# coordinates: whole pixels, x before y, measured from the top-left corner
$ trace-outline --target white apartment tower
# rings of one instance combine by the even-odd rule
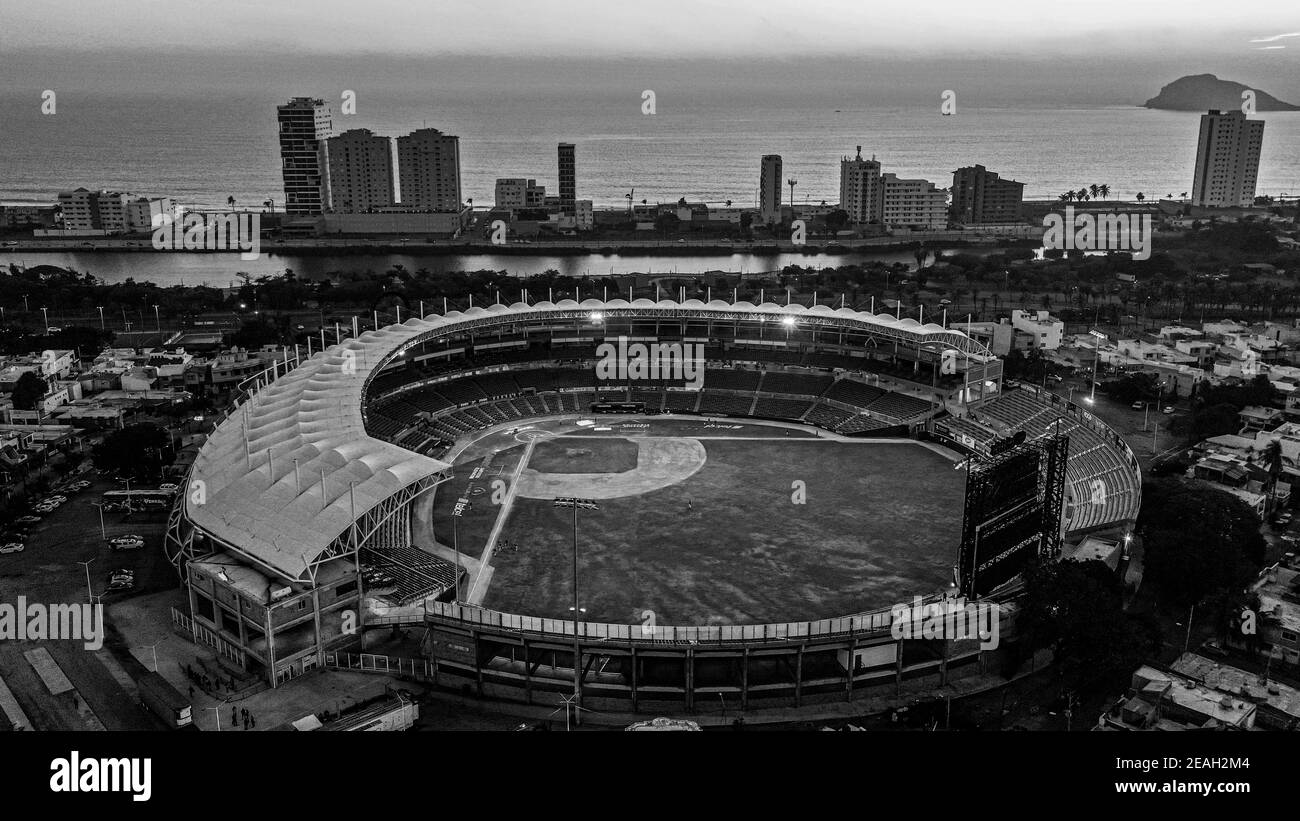
[[[1212,110],[1201,116],[1192,197],[1192,205],[1211,207],[1243,207],[1251,205],[1255,197],[1264,121],[1247,119],[1242,111],[1223,112]]]
[[[323,100],[299,96],[277,107],[280,151],[285,194],[285,210],[288,215],[322,214],[325,204],[323,170],[321,163],[321,142],[333,134],[330,108]]]
[[[527,178],[498,178],[495,183],[495,198],[494,203],[497,208],[506,208],[514,210],[527,209],[540,209],[545,207],[546,194],[545,187],[537,184],[535,179]]]
[[[432,128],[423,128],[398,138],[398,173],[402,209],[435,212],[459,212],[462,208],[459,160],[459,139]]]
[[[781,217],[782,172],[783,161],[781,155],[763,155],[761,163],[759,195],[760,199],[759,206],[760,222],[764,224],[773,224],[779,222]]]
[[[948,213],[948,190],[935,187],[935,183],[922,179],[901,179],[890,172],[880,176],[883,189],[882,214],[881,221],[888,226],[924,230],[939,230],[947,227]]]
[[[391,138],[375,135],[368,129],[352,129],[322,142],[322,163],[325,172],[323,180],[325,209],[337,213],[365,213],[394,206],[395,196]]]
[[[857,155],[853,158],[843,157],[841,163],[840,186],[840,208],[847,212],[850,223],[862,224],[883,222],[884,186],[881,174],[881,164],[874,159],[866,160],[861,157],[861,146],[857,146]]]

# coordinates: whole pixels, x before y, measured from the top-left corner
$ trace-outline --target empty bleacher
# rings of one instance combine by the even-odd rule
[[[730,369],[711,369],[705,369],[704,384],[708,388],[720,390],[751,391],[757,391],[763,372],[758,370]]]
[[[865,408],[885,394],[885,390],[856,380],[848,379],[839,379],[825,393],[826,398],[831,399],[861,408]]]
[[[663,411],[671,413],[687,413],[695,411],[700,400],[701,392],[695,391],[667,391]]]
[[[798,421],[812,407],[813,402],[809,400],[801,400],[765,397],[759,397],[753,411],[753,416],[762,418],[779,419]]]
[[[887,422],[861,414],[857,414],[852,416],[835,429],[836,433],[848,435],[882,429],[891,426]]]
[[[1141,500],[1140,473],[1129,464],[1125,450],[1109,436],[1063,413],[1058,407],[1046,404],[1029,391],[1012,390],[985,404],[973,413],[977,421],[998,423],[1014,431],[1022,430],[1031,438],[1055,431],[1069,437],[1066,478],[1071,500],[1068,531],[1093,529],[1136,518]]]
[[[934,410],[934,404],[925,400],[910,396],[891,392],[884,395],[867,406],[868,410],[875,415],[883,415],[902,422],[910,420]]]
[[[778,371],[766,371],[763,376],[759,391],[763,393],[774,393],[779,394],[818,397],[834,383],[834,378],[828,375],[794,373]]]
[[[755,396],[751,393],[726,393],[707,389],[702,392],[698,413],[709,415],[747,416]]]
[[[831,406],[819,401],[806,415],[806,422],[833,431],[837,426],[851,418],[855,414]]]

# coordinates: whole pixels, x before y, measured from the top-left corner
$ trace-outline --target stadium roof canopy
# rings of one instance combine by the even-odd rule
[[[979,357],[992,357],[987,348],[955,329],[842,308],[789,305],[636,299],[592,300],[485,306],[394,324],[327,348],[261,389],[218,426],[201,449],[190,475],[191,485],[184,500],[186,516],[199,530],[290,579],[308,579],[309,568],[361,515],[408,486],[449,469],[450,465],[366,434],[362,407],[367,384],[377,373],[411,347],[438,335],[525,319],[571,319],[598,314],[615,315],[653,314],[683,318],[794,320],[801,324],[854,327],[863,331],[918,344],[940,343]]]

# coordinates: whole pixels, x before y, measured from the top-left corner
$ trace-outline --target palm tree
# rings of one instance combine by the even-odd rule
[[[232,211],[235,206],[236,200],[232,195],[227,197],[227,203]]]
[[[1059,200],[1065,202],[1071,202],[1074,198],[1074,191],[1069,191],[1059,195]]]
[[[1108,184],[1102,184],[1099,186],[1097,186],[1098,191],[1103,199],[1107,199],[1110,191]]]
[[[1095,199],[1099,195],[1100,187],[1095,183],[1088,186],[1091,197]]]
[[[1280,439],[1273,439],[1263,448],[1263,457],[1269,477],[1270,511],[1274,508],[1276,500],[1276,486],[1283,469],[1283,457]]]
[[[1089,200],[1089,194],[1086,187],[1080,189],[1076,194],[1076,199],[1082,202]]]

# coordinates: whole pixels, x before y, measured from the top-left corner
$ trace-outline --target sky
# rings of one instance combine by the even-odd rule
[[[115,0],[111,2],[30,3],[25,0],[0,0],[0,74],[7,90],[66,86],[121,92],[284,83],[286,87],[322,77],[345,87],[380,81],[393,88],[439,81],[493,87],[562,83],[664,82],[694,76],[702,83],[839,84],[874,82],[952,86],[960,79],[984,84],[1014,98],[1018,89],[1069,91],[1072,100],[1094,95],[1096,103],[1137,104],[1180,75],[1209,72],[1265,90],[1285,100],[1300,100],[1300,3],[1259,0],[1207,3],[1194,0],[1082,0],[1078,2],[934,0],[901,4],[860,0],[659,0],[653,2],[484,0],[350,0]]]

